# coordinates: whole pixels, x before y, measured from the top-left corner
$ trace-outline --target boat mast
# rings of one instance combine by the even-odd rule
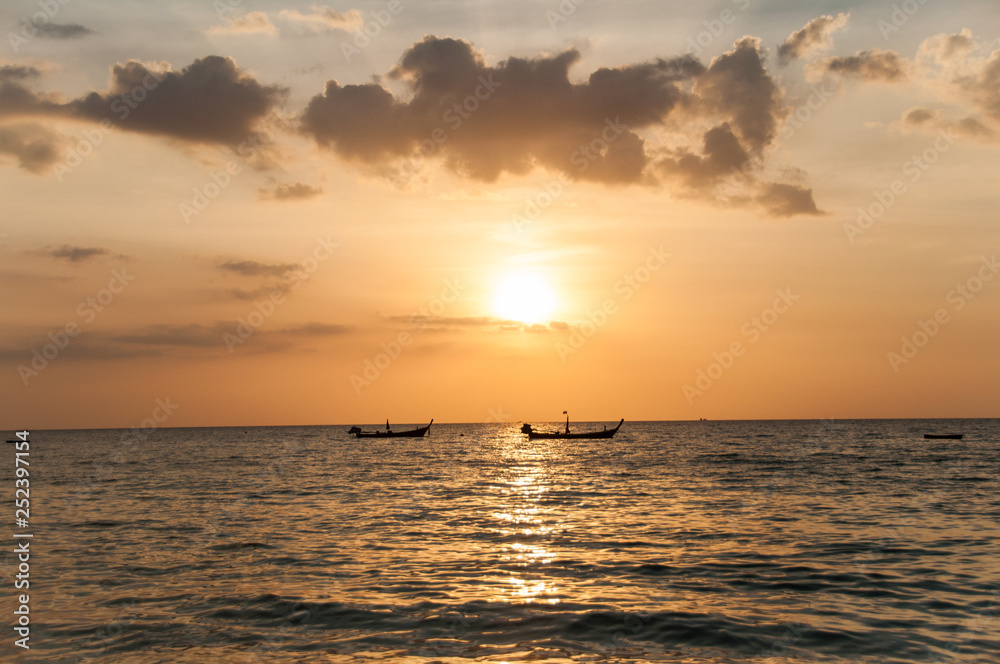
[[[570,434],[569,424],[568,411],[563,411],[563,414],[567,415],[566,420],[566,426],[565,430],[566,434]]]

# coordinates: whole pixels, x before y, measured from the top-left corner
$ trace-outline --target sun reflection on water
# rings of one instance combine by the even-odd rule
[[[552,481],[550,466],[556,453],[554,446],[530,442],[515,433],[501,439],[500,455],[503,460],[495,484],[498,506],[491,514],[495,524],[494,533],[498,541],[497,557],[510,574],[501,580],[495,600],[511,603],[559,603],[560,590],[547,570],[557,557],[545,543],[564,529],[552,507],[544,503]]]

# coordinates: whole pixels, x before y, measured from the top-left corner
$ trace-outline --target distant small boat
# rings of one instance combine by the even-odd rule
[[[569,427],[569,420],[567,414],[566,428],[565,432],[547,432],[535,431],[530,424],[524,424],[521,429],[523,433],[528,433],[529,440],[540,439],[611,439],[624,423],[623,417],[615,428],[611,429],[605,429],[601,431],[587,432],[570,432]]]
[[[964,434],[925,434],[922,436],[926,439],[948,439],[959,440],[963,439]]]
[[[366,432],[355,426],[348,430],[348,434],[353,434],[358,438],[406,437],[422,437],[427,434],[433,422],[433,418],[426,427],[405,431],[392,432],[387,420],[386,425],[386,431],[382,431]]]

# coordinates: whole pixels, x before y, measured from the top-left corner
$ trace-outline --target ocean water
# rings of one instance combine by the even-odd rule
[[[338,427],[161,429],[144,438],[121,431],[31,432],[31,650],[14,649],[11,630],[0,647],[0,659],[47,662],[469,662],[1000,662],[1000,420],[887,421],[627,422],[614,440],[528,441],[516,424],[435,425],[425,439],[357,440]],[[4,446],[3,493],[13,516],[13,446]],[[3,559],[4,595],[11,596],[16,562],[9,545]],[[965,432],[965,440],[924,440],[923,432]]]

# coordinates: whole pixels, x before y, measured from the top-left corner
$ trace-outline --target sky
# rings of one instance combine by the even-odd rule
[[[564,409],[576,421],[1000,416],[998,165],[1000,138],[1000,17],[994,2],[803,2],[752,0],[705,2],[518,1],[285,3],[242,0],[154,3],[13,0],[0,7],[0,190],[4,203],[0,226],[0,418],[7,429],[286,425],[559,420]]]

